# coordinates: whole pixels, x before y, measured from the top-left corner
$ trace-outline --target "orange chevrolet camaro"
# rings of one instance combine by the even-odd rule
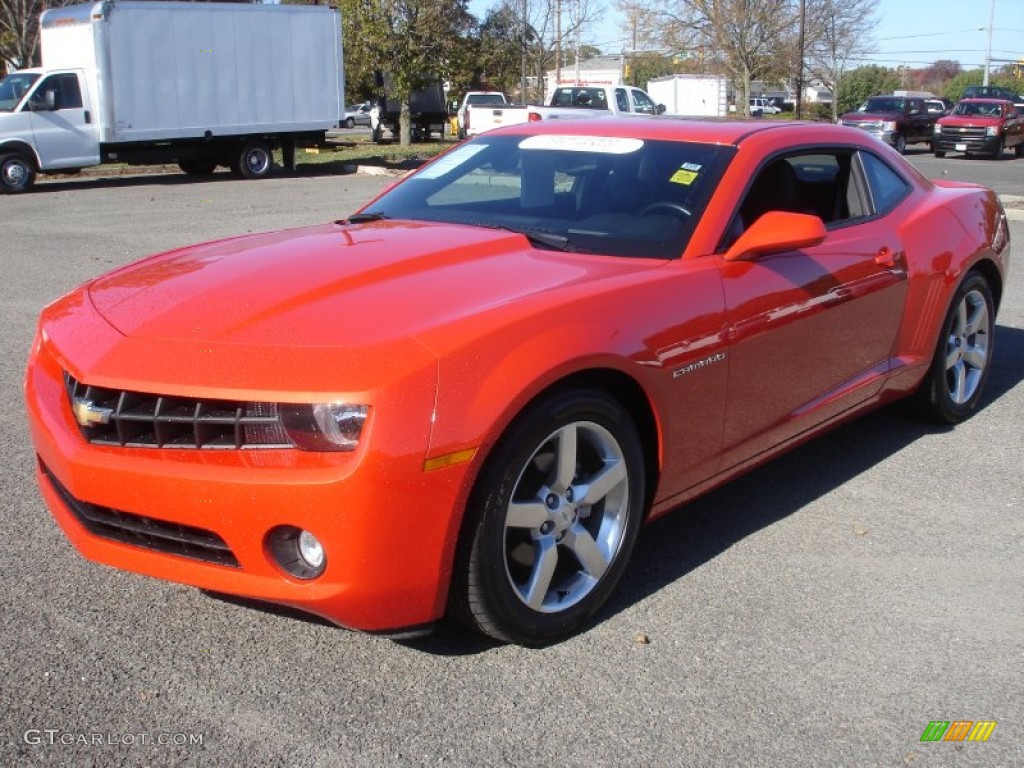
[[[556,120],[502,129],[458,145],[344,220],[292,231],[247,236],[165,252],[97,278],[44,309],[28,363],[25,391],[42,495],[68,538],[89,559],[156,577],[303,609],[347,627],[396,635],[424,630],[448,612],[500,641],[532,645],[560,640],[588,623],[620,579],[643,523],[848,418],[902,397],[927,417],[955,424],[977,410],[992,358],[994,324],[1009,258],[1008,226],[996,195],[980,186],[925,179],[895,152],[856,129],[814,124],[652,120]]]

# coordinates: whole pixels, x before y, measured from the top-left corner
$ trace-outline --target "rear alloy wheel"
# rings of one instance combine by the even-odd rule
[[[972,271],[966,277],[957,290],[944,322],[932,364],[926,377],[916,395],[917,405],[924,415],[939,422],[953,424],[966,420],[976,411],[990,367],[993,349],[995,313],[994,303],[988,282],[980,273]]]
[[[535,646],[563,639],[577,631],[601,607],[619,581],[635,543],[643,514],[645,488],[642,450],[637,430],[623,406],[602,392],[586,390],[549,397],[530,408],[507,430],[482,472],[469,506],[457,555],[451,603],[455,612],[487,635],[506,642]]]
[[[32,185],[35,179],[35,167],[23,156],[16,153],[0,155],[0,190],[9,193],[20,193],[28,190]]]
[[[262,178],[270,174],[273,162],[271,149],[267,143],[257,140],[246,142],[239,146],[236,155],[231,164],[231,169],[234,174],[241,177],[251,179]]]

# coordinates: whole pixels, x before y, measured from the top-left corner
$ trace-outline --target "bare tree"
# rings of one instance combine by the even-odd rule
[[[39,17],[43,10],[72,4],[75,0],[0,0],[0,63],[6,62],[18,68],[24,68],[39,65]]]
[[[833,93],[832,106],[832,121],[838,120],[842,85],[851,61],[874,48],[871,32],[874,27],[877,0],[806,0],[805,41],[806,64],[808,74],[822,81]]]
[[[785,69],[786,51],[797,24],[797,13],[792,0],[658,0],[660,14],[665,23],[661,26],[661,43],[673,49],[702,48],[709,58],[717,58],[722,68],[732,77],[736,91],[737,110],[742,114],[749,114],[748,102],[752,81],[778,74]]]

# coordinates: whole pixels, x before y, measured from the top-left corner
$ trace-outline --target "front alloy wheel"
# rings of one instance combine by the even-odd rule
[[[993,350],[995,311],[993,298],[987,280],[977,272],[970,272],[957,290],[952,304],[946,316],[933,363],[918,393],[918,402],[927,416],[944,423],[959,423],[973,414],[977,407],[990,366]]]
[[[529,410],[509,430],[485,467],[468,513],[467,527],[460,548],[453,598],[454,608],[487,635],[508,642],[534,646],[568,637],[598,610],[619,580],[636,539],[643,512],[644,492],[642,452],[637,431],[622,406],[601,392],[568,393],[544,401]]]

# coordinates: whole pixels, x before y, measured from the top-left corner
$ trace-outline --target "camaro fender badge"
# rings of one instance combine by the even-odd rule
[[[78,424],[83,427],[90,427],[99,424],[108,424],[113,413],[113,409],[104,407],[96,406],[92,401],[77,397],[73,399],[72,408],[73,413]]]
[[[693,372],[710,366],[726,359],[726,353],[719,352],[713,355],[693,362],[683,367],[673,371],[673,378],[678,378]]]

